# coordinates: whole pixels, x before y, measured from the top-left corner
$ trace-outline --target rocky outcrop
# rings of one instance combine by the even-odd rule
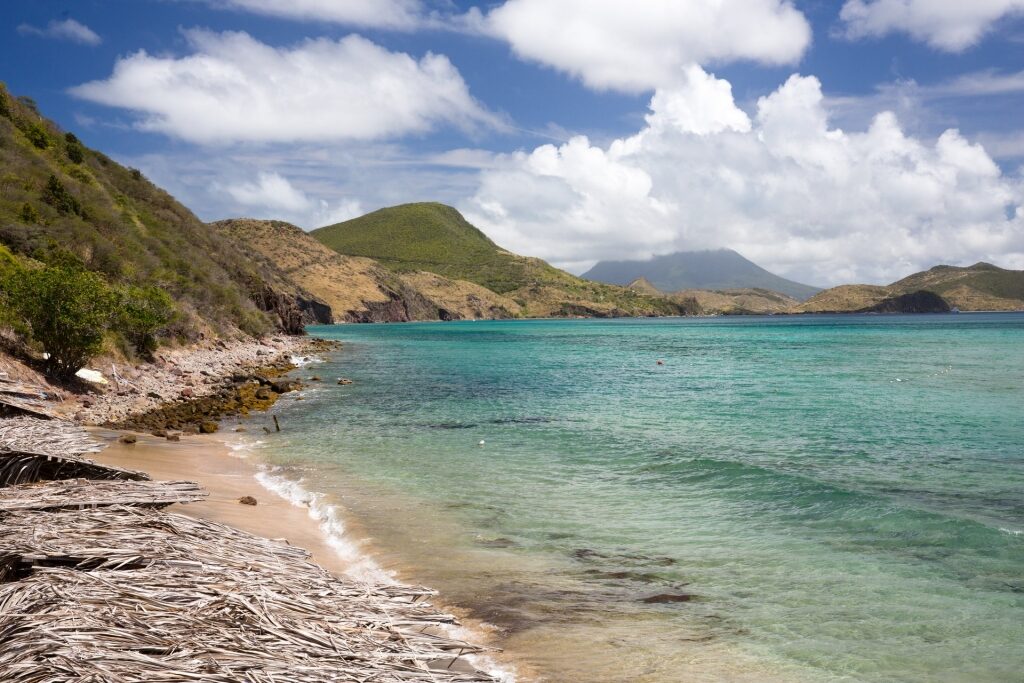
[[[950,312],[951,308],[948,302],[940,296],[932,292],[920,290],[915,292],[889,297],[874,305],[857,311],[861,313],[945,313]]]

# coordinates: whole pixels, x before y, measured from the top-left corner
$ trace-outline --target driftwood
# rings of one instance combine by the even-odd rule
[[[205,499],[209,495],[194,482],[178,481],[149,482],[145,481],[96,481],[85,479],[41,482],[0,488],[0,513],[27,510],[46,510],[79,509],[116,505],[125,505],[160,508],[176,503],[187,503]]]
[[[54,681],[228,681],[320,683],[331,681],[494,681],[460,659],[482,649],[444,634],[439,626],[455,622],[426,603],[430,590],[402,585],[365,585],[333,576],[310,561],[305,551],[215,523],[148,509],[113,507],[78,511],[4,513],[5,548],[0,558],[0,603],[0,676],[11,683],[39,683]]]

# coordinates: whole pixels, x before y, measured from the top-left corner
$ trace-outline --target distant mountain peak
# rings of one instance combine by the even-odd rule
[[[781,293],[803,301],[818,292],[819,288],[785,279],[770,272],[759,266],[732,249],[721,248],[704,250],[684,251],[654,257],[648,260],[602,261],[581,276],[596,281],[626,286],[641,278],[656,289],[666,293],[689,289],[725,290],[757,288]]]

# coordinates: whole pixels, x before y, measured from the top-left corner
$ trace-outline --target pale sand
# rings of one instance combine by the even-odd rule
[[[198,482],[210,495],[206,501],[168,507],[169,511],[223,523],[265,537],[287,539],[289,543],[310,551],[316,562],[333,573],[341,574],[349,567],[327,543],[316,520],[310,517],[307,510],[296,506],[262,487],[253,476],[257,473],[256,462],[231,456],[222,436],[183,436],[180,443],[138,433],[138,443],[125,445],[116,440],[121,433],[94,427],[91,432],[109,444],[105,450],[89,457],[99,463],[143,471],[158,480],[185,480]],[[238,503],[239,497],[251,495],[259,501],[255,507]]]

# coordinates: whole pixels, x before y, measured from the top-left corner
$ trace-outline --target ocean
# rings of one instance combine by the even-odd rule
[[[553,681],[1022,681],[1024,666],[1024,313],[898,316],[796,316],[671,319],[504,321],[321,326],[310,332],[344,344],[327,362],[300,368],[297,377],[321,376],[296,401],[287,396],[276,409],[283,431],[262,438],[257,455],[269,468],[261,479],[284,494],[311,497],[339,551],[357,562],[353,571],[392,575],[440,589],[442,603],[493,629],[493,642],[507,651],[499,658],[525,678]]]

